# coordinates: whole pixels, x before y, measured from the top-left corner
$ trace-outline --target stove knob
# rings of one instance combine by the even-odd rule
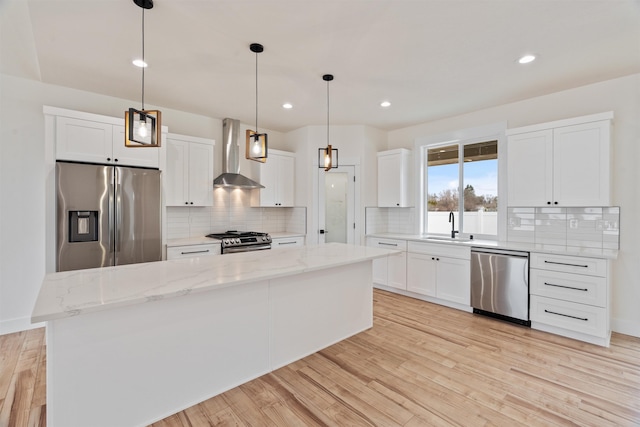
[[[238,238],[236,238],[235,241],[238,245],[239,244],[241,243],[241,240]]]

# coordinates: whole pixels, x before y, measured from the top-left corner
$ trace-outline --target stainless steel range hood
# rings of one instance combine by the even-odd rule
[[[222,174],[213,180],[214,187],[237,188],[251,189],[260,188],[265,188],[264,186],[253,180],[240,174],[238,137],[240,128],[240,121],[235,119],[225,118],[223,121]]]

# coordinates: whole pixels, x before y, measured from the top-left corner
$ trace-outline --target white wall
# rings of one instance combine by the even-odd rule
[[[361,125],[330,126],[330,140],[332,147],[339,150],[339,165],[355,165],[358,176],[356,202],[356,243],[364,244],[365,203],[377,204],[376,185],[377,162],[375,152],[384,150],[386,143],[386,133],[377,129]],[[286,137],[287,143],[294,147],[297,154],[296,180],[296,204],[306,203],[307,209],[307,244],[314,244],[318,242],[318,149],[326,146],[327,142],[326,126],[317,125],[305,127],[288,133]]]
[[[132,105],[131,101],[47,84],[2,74],[0,78],[0,291],[0,335],[29,328],[32,308],[46,270],[46,251],[55,249],[45,243],[45,236],[51,236],[54,220],[46,211],[47,199],[46,182],[52,182],[52,169],[46,161],[48,148],[45,143],[43,105],[58,107],[116,117],[124,117],[124,111]],[[157,107],[163,112],[162,124],[169,127],[169,132],[214,139],[220,143],[222,135],[222,119],[206,117],[150,105],[149,108]],[[283,133],[268,131],[271,148],[284,147],[285,139]],[[216,177],[220,169],[221,143],[216,145]],[[251,176],[250,161],[241,158],[241,170]],[[52,158],[50,150],[47,157]]]
[[[507,120],[510,128],[609,111],[614,111],[612,167],[612,205],[621,207],[621,221],[619,258],[613,262],[613,330],[640,337],[640,311],[637,306],[640,299],[640,226],[640,178],[639,174],[640,150],[640,74],[636,74],[514,103],[486,109],[463,115],[388,132],[388,148],[412,148],[416,138]]]

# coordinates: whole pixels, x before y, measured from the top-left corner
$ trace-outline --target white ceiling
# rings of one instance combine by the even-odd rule
[[[263,43],[265,50],[258,57],[259,99],[259,127],[286,132],[307,125],[326,125],[327,112],[327,85],[321,78],[326,72],[336,75],[330,86],[330,124],[364,124],[390,130],[640,72],[640,0],[253,0],[154,0],[155,7],[145,13],[145,58],[150,65],[145,72],[145,103],[217,118],[232,117],[247,123],[255,123],[255,54],[248,49],[251,42]],[[131,100],[133,108],[141,106],[141,70],[130,63],[141,54],[141,10],[130,0],[0,0],[1,30],[0,72]],[[539,60],[524,66],[515,62],[523,53],[535,53]],[[386,110],[378,105],[386,99],[393,104]],[[281,108],[284,101],[294,104],[292,111]]]

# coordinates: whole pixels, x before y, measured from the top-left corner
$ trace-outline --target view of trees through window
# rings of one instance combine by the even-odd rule
[[[447,233],[451,231],[449,220],[449,212],[454,212],[456,223],[455,229],[465,233],[490,234],[497,235],[497,211],[498,207],[497,188],[497,141],[488,141],[480,143],[466,144],[461,143],[436,147],[428,149],[427,178],[427,233]],[[460,158],[460,145],[462,145],[463,159]],[[462,167],[462,181],[460,181],[460,171]],[[458,215],[463,212],[462,218]]]

